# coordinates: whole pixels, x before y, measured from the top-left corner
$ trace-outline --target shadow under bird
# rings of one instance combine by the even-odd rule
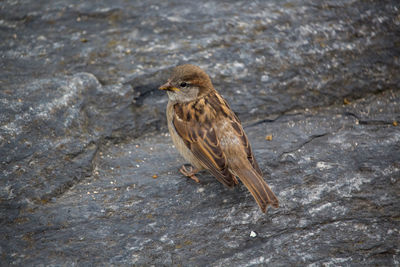
[[[238,184],[237,177],[247,187],[261,209],[265,213],[268,205],[278,208],[279,204],[278,199],[264,180],[260,169],[254,156],[248,139],[238,118],[220,94],[215,90],[209,77],[201,68],[188,64],[175,67],[171,77],[159,89],[167,91],[169,99],[167,107],[167,118],[169,131],[175,146],[180,153],[192,165],[189,169],[182,165],[180,172],[199,183],[199,179],[194,175],[199,171],[205,169],[212,173],[222,184],[232,187]]]

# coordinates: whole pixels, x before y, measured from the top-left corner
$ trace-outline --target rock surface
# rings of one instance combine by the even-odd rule
[[[400,261],[400,151],[400,6],[397,1],[256,1],[197,1],[95,1],[5,1],[0,2],[0,249],[1,265],[182,265],[240,266],[269,265],[365,265],[398,266]],[[156,88],[164,82],[171,67],[186,62],[199,65],[209,73],[214,83],[242,120],[265,178],[280,200],[281,208],[262,214],[244,186],[229,191],[207,173],[200,174],[200,185],[179,175],[178,168],[184,161],[174,149],[166,130],[165,111],[167,97]]]

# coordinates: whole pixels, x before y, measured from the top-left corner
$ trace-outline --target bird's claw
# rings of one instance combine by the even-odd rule
[[[194,175],[199,171],[196,169],[192,167],[194,166],[190,166],[189,169],[189,170],[184,166],[186,165],[182,165],[182,166],[179,171],[184,175],[187,177],[191,178],[193,180],[197,183],[200,183],[199,179]]]

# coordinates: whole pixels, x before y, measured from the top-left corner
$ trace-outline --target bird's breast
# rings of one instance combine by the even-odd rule
[[[187,161],[191,164],[196,168],[200,170],[200,169],[204,169],[200,162],[193,154],[190,150],[186,145],[183,140],[179,135],[176,130],[174,125],[173,124],[173,119],[175,111],[174,110],[173,104],[170,100],[167,106],[167,113],[166,111],[167,117],[168,127],[170,135],[175,147],[184,158]]]

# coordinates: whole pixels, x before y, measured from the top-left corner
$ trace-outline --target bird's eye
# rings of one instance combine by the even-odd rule
[[[180,85],[182,87],[186,87],[187,85],[187,83],[185,82],[181,82]]]

